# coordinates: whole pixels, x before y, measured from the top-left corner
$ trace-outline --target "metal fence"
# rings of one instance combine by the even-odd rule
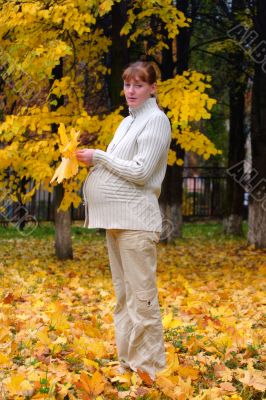
[[[185,219],[211,217],[221,218],[224,214],[226,197],[226,168],[201,167],[188,167],[184,168],[183,179],[183,197],[182,214]]]
[[[183,179],[183,213],[184,219],[201,218],[219,218],[223,216],[225,206],[226,186],[226,168],[198,168],[184,168]],[[50,221],[54,220],[54,198],[52,193],[39,189],[30,202],[25,205],[28,213],[34,216],[39,221]],[[78,208],[71,207],[72,220],[84,220],[85,214],[84,205],[80,204]],[[17,203],[8,204],[8,215],[12,220],[16,220],[19,216],[16,210],[20,209]],[[0,223],[6,223],[5,213],[0,211]],[[5,205],[1,204],[2,208],[5,209]]]

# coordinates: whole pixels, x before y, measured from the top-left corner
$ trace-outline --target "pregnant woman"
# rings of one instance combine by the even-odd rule
[[[153,381],[157,372],[165,367],[165,355],[162,326],[156,281],[156,271],[157,263],[156,248],[162,229],[162,220],[158,200],[166,170],[168,154],[171,138],[171,129],[168,117],[158,106],[156,98],[156,71],[150,62],[137,61],[126,68],[122,75],[125,96],[129,110],[129,115],[123,119],[106,151],[91,149],[83,149],[76,152],[77,159],[89,166],[94,165],[85,182],[83,189],[86,209],[86,217],[85,226],[89,228],[106,228],[106,238],[113,283],[117,301],[114,313],[116,343],[121,374],[128,369],[147,373]]]

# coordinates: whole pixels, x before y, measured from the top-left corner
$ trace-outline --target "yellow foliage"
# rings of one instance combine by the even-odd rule
[[[163,325],[164,328],[167,329],[171,328],[175,328],[182,325],[183,323],[182,321],[173,317],[173,313],[171,311],[170,313],[164,316],[162,321]]]
[[[0,365],[6,364],[10,364],[11,362],[11,361],[5,354],[1,353],[0,354]]]
[[[147,50],[147,54],[156,56],[163,48],[169,48],[165,42],[165,36],[160,31],[154,32],[151,28],[150,20],[154,15],[162,21],[163,24],[169,38],[174,39],[178,34],[180,28],[189,26],[190,20],[185,17],[184,13],[178,10],[171,0],[144,1],[140,0],[135,0],[132,4],[127,13],[127,21],[121,30],[120,34],[128,36],[128,47],[132,42],[136,42],[141,36],[142,40],[149,36],[157,37],[155,43]]]
[[[239,400],[243,391],[259,398],[266,387],[263,368],[265,357],[263,353],[264,329],[262,324],[264,313],[264,276],[266,261],[264,252],[247,248],[244,241],[218,241],[195,238],[180,242],[175,246],[158,245],[158,280],[163,321],[167,364],[165,369],[156,374],[156,381],[152,387],[144,387],[146,377],[130,371],[122,375],[118,373],[118,366],[113,321],[115,299],[104,239],[92,236],[89,241],[79,240],[75,242],[76,259],[69,261],[62,269],[62,262],[53,259],[53,239],[12,239],[0,242],[0,250],[3,255],[0,267],[1,282],[0,291],[1,320],[0,335],[0,369],[1,391],[8,400],[39,398],[62,399],[67,396],[71,399],[96,398],[100,395],[104,399],[120,398],[121,393],[127,392],[128,399],[143,396],[157,400],[166,396],[175,399],[208,399]]]
[[[78,163],[76,159],[72,158],[73,159],[63,157],[62,160],[61,164],[59,166],[56,170],[50,182],[52,183],[53,181],[57,180],[58,183],[60,183],[65,179],[69,179],[76,175],[78,171]]]
[[[3,146],[0,150],[0,175],[4,176],[8,167],[13,169],[14,178],[7,182],[1,179],[1,187],[13,193],[17,200],[21,178],[32,179],[33,187],[27,189],[27,194],[21,193],[22,201],[27,202],[41,185],[50,190],[49,181],[63,183],[65,195],[59,209],[66,210],[72,203],[76,208],[81,200],[78,192],[86,175],[86,168],[79,168],[74,153],[78,144],[76,134],[77,130],[94,138],[91,147],[105,150],[122,118],[122,106],[107,115],[89,115],[84,102],[84,75],[76,65],[86,65],[88,75],[94,82],[93,95],[102,90],[103,77],[111,71],[102,62],[111,45],[110,39],[96,23],[97,19],[107,15],[113,6],[122,0],[101,0],[97,1],[73,0],[65,0],[49,3],[38,1],[21,1],[11,0],[2,4],[0,11],[0,60],[6,69],[3,73],[3,81],[11,80],[15,90],[10,95],[10,87],[6,85],[5,90],[10,110],[13,103],[18,104],[13,115],[5,115],[4,121],[0,125],[0,139]],[[173,138],[186,150],[195,151],[206,159],[213,155],[219,154],[215,147],[199,130],[194,128],[195,122],[210,118],[210,112],[216,101],[205,94],[210,85],[210,77],[193,71],[187,71],[182,75],[158,84],[158,91],[160,103],[167,111],[173,127]],[[180,28],[188,26],[191,21],[169,0],[144,1],[138,0],[131,3],[127,11],[127,20],[120,34],[127,36],[129,45],[141,38],[144,43],[149,35],[154,35],[155,43],[149,50],[149,54],[155,55],[167,46],[160,31],[152,32],[150,22],[154,15],[164,26],[169,38],[176,38]],[[64,76],[60,79],[54,79],[53,71],[63,58]],[[170,165],[182,165],[182,160],[177,160],[174,152],[170,151],[168,161]],[[65,101],[63,105],[54,110],[63,96]],[[56,124],[59,128],[57,134],[52,129]]]
[[[78,144],[78,139],[80,132],[76,132],[72,127],[70,134],[71,139],[69,141],[64,124],[60,124],[58,131],[60,136],[61,144],[61,152],[63,156],[62,161],[60,165],[57,169],[52,179],[51,180],[51,184],[55,180],[60,183],[65,179],[69,179],[76,175],[78,171],[78,162],[76,158],[75,152],[77,148]]]
[[[94,373],[92,377],[88,376],[88,375],[85,371],[81,371],[80,377],[77,383],[76,384],[77,387],[82,389],[86,393],[94,397],[98,395],[103,392],[106,383],[104,377],[97,371]]]

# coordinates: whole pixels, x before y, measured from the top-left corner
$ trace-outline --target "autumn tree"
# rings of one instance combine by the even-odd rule
[[[111,60],[110,64],[111,70],[109,85],[111,104],[112,108],[114,109],[121,105],[121,80],[122,72],[129,62],[129,50],[127,46],[127,39],[125,35],[120,35],[121,30],[127,21],[127,11],[128,1],[123,1],[121,4],[119,3],[114,4],[111,10],[111,46],[109,51]]]
[[[73,253],[71,237],[71,210],[70,206],[67,210],[60,210],[60,205],[63,200],[64,196],[64,188],[62,182],[58,185],[54,187],[54,210],[55,232],[55,252],[58,258],[63,260],[66,259],[73,258]],[[54,67],[53,72],[53,79],[51,79],[50,84],[52,87],[56,79],[57,80],[61,80],[63,77],[63,61],[61,58],[59,64]],[[60,107],[64,106],[64,96],[57,96],[53,93],[50,98],[51,110],[56,111]],[[58,130],[59,124],[52,124],[51,131],[56,134]]]
[[[1,184],[15,198],[20,196],[24,203],[33,196],[37,188],[42,184],[45,189],[52,190],[49,184],[55,164],[60,156],[60,144],[58,129],[69,131],[76,125],[76,129],[85,130],[92,121],[84,106],[81,81],[83,72],[80,67],[84,61],[93,70],[95,90],[101,90],[100,78],[108,69],[96,63],[103,57],[109,44],[101,29],[95,27],[96,18],[106,12],[105,4],[94,5],[86,2],[73,2],[63,1],[58,4],[52,1],[42,2],[19,2],[12,1],[8,3],[2,2],[0,16],[2,29],[1,36],[2,59],[4,70],[6,100],[15,104],[10,115],[6,115],[5,120],[1,127],[1,140],[4,146],[1,168],[3,172]],[[76,181],[63,182],[63,201],[56,201],[65,211],[72,202],[77,206],[80,201],[77,191],[86,174],[86,168],[81,168]],[[71,235],[68,222],[68,233],[57,232],[57,237],[65,237],[64,245],[57,246],[57,254],[61,246],[61,251],[71,256]],[[23,177],[33,180],[34,187],[22,194],[18,184]],[[5,180],[5,172],[7,168],[12,168],[12,175],[17,179]],[[11,84],[14,89],[12,93],[8,90]],[[64,66],[60,66],[61,60],[64,60]],[[62,259],[67,256],[58,254]],[[96,123],[95,130],[99,129]]]
[[[185,153],[185,149],[178,144],[175,140],[172,140],[170,148],[176,155],[177,159],[181,161],[180,164],[168,165],[164,182],[163,181],[162,194],[160,199],[164,212],[166,221],[165,228],[167,231],[167,221],[171,221],[173,225],[171,232],[167,239],[169,241],[176,237],[182,237],[182,210],[183,188],[183,164]],[[171,39],[168,40],[168,48],[164,49],[163,50],[161,67],[163,79],[170,79],[176,74],[182,75],[189,68],[189,52],[190,40],[192,32],[192,25],[194,20],[197,1],[190,5],[189,2],[181,1],[178,6],[184,14],[191,19],[191,24],[182,28],[175,40]],[[176,48],[176,55],[174,60],[173,48]],[[191,5],[191,13],[189,11]]]
[[[264,113],[265,105],[265,46],[264,42],[266,33],[262,22],[265,17],[265,5],[260,1],[253,2],[237,0],[232,2],[232,14],[228,4],[222,1],[218,1],[223,15],[232,19],[233,24],[227,34],[231,40],[231,47],[236,45],[238,49],[234,51],[235,55],[227,61],[235,63],[235,83],[232,87],[235,92],[232,91],[231,102],[233,108],[231,112],[232,132],[229,156],[229,171],[231,180],[229,186],[229,200],[231,204],[231,214],[236,216],[234,225],[237,229],[237,221],[240,217],[243,207],[243,189],[249,192],[249,231],[248,236],[249,242],[258,247],[265,247],[265,209],[264,205],[265,199],[265,160],[266,149],[264,144],[265,140],[264,123],[261,117]],[[244,161],[245,157],[243,148],[245,127],[243,126],[244,114],[244,91],[248,77],[252,83],[251,139],[252,145],[252,166],[246,165]],[[228,37],[224,49],[228,51]]]
[[[266,37],[266,27],[265,23],[266,17],[266,1],[256,0],[252,9],[254,32],[257,32],[257,38],[255,43],[253,43],[253,56],[255,63],[255,69],[253,86],[252,101],[251,135],[252,143],[252,174],[248,183],[250,187],[249,224],[249,229],[248,236],[249,242],[259,248],[266,248],[266,165],[265,161],[266,153],[266,122],[265,118],[266,114],[266,53],[265,49]]]
[[[241,163],[245,158],[245,145],[247,137],[247,133],[245,127],[245,97],[249,79],[248,70],[248,61],[241,47],[234,41],[226,40],[222,43],[230,56],[230,62],[227,67],[228,71],[229,101],[230,110],[229,115],[229,132],[228,155],[228,166],[229,170],[235,165]],[[229,175],[227,177],[227,201],[224,222],[224,230],[226,234],[243,235],[243,231],[242,226],[244,210],[244,188]],[[234,29],[236,22],[242,19],[246,11],[245,0],[233,0],[231,9],[227,8],[227,15],[229,22],[233,26],[226,32],[229,37],[231,36],[229,32]]]
[[[160,14],[160,9],[155,7],[152,14],[147,14],[145,29],[139,27],[137,20],[134,26],[136,33],[133,33],[137,39],[135,45],[140,37],[139,44],[140,56],[153,61],[159,66],[162,81],[179,81],[177,75],[181,77],[188,70],[189,46],[192,29],[193,21],[200,3],[199,1],[194,1],[190,3],[180,1],[173,11],[173,15],[177,15],[180,21],[177,26],[178,30],[175,35],[169,33],[168,22],[171,15],[166,8],[162,17],[158,18]],[[160,198],[160,204],[163,215],[163,231],[162,238],[170,240],[181,235],[182,219],[182,167],[185,150],[190,150],[189,145],[185,146],[177,141],[178,131],[182,132],[182,128],[174,123],[174,131],[170,154],[171,158],[162,187],[162,192]],[[136,1],[135,10],[141,7]],[[138,15],[145,15],[145,9]],[[160,105],[164,103],[159,95]],[[174,104],[169,104],[169,112]],[[173,96],[177,100],[173,92],[168,92]],[[192,129],[192,121],[195,122],[192,117],[190,126]],[[193,150],[203,155],[200,150]],[[155,38],[161,39],[157,43]],[[173,123],[174,119],[170,117]],[[206,158],[210,157],[205,154]],[[195,123],[193,129],[195,130]],[[207,85],[206,88],[211,86]]]
[[[6,81],[18,89],[11,94],[6,83],[4,90],[6,101],[13,104],[0,127],[0,139],[3,145],[0,161],[1,177],[1,187],[11,193],[15,199],[19,194],[23,202],[27,202],[41,185],[51,192],[54,186],[49,183],[56,167],[61,161],[67,139],[74,138],[77,131],[86,132],[92,139],[91,143],[95,148],[105,149],[119,123],[123,119],[121,107],[103,115],[91,106],[92,114],[88,109],[90,98],[94,99],[102,90],[106,75],[110,72],[106,63],[106,55],[110,50],[112,39],[98,22],[109,13],[120,1],[101,1],[94,3],[83,1],[40,2],[14,1],[0,3],[1,43],[3,55]],[[210,112],[215,102],[206,92],[210,85],[210,77],[193,71],[186,71],[182,74],[158,83],[159,102],[167,111],[173,127],[173,138],[182,148],[202,154],[206,159],[217,152],[215,146],[197,129],[192,126],[193,121],[210,118]],[[154,57],[165,47],[167,38],[175,38],[181,28],[189,23],[184,14],[169,2],[160,0],[154,4],[138,1],[130,2],[126,14],[126,21],[120,32],[121,37],[125,37],[128,49],[141,43],[142,47],[149,55]],[[66,211],[71,205],[78,206],[81,200],[78,193],[87,173],[87,168],[81,166],[72,174],[68,173],[68,179],[61,181],[64,194],[59,210]],[[27,188],[26,193],[20,192],[19,181],[23,178],[32,180],[33,186]],[[169,164],[179,163],[173,150],[169,155]],[[151,21],[156,18],[158,29],[151,43],[154,33],[151,28]],[[4,175],[8,168],[12,170],[13,179],[7,180]],[[63,59],[62,68],[58,76],[55,72]],[[69,228],[67,243],[71,244]],[[84,87],[90,92],[84,96]]]

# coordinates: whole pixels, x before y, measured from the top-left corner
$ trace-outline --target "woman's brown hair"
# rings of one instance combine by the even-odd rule
[[[130,81],[131,79],[135,80],[134,79],[138,78],[143,81],[151,85],[151,84],[156,83],[157,79],[157,76],[156,71],[154,67],[151,62],[145,61],[137,61],[135,62],[130,64],[124,71],[122,75],[122,79],[125,81]],[[155,97],[158,105],[160,108],[157,97],[156,95],[151,95],[151,97]]]
[[[126,81],[133,79],[137,77],[143,81],[152,84],[156,82],[157,78],[156,72],[154,67],[153,66],[150,62],[142,61],[137,61],[135,62],[130,64],[124,71],[122,75],[123,80]]]

